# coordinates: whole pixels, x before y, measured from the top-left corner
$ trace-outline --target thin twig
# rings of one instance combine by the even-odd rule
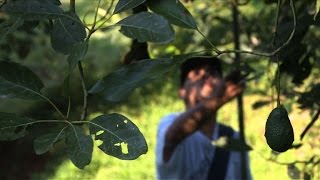
[[[71,106],[71,98],[69,94],[68,99],[68,106],[67,110],[66,119],[69,119],[69,117]]]
[[[221,53],[221,51],[207,38],[199,29],[195,30],[204,38],[205,38],[205,39],[217,54]]]
[[[275,46],[276,48],[278,36],[279,17],[281,10],[281,0],[278,0],[277,4],[277,8],[275,24],[275,30],[272,43],[274,48]],[[276,55],[275,53],[277,64],[277,95],[277,107],[281,106],[280,105],[280,97],[281,89],[280,82],[281,84],[280,67],[280,62],[278,52]]]
[[[320,115],[320,108],[313,117],[309,124],[307,126],[301,134],[300,136],[300,140],[302,140],[308,131],[313,125],[319,117]]]
[[[57,112],[64,120],[68,119],[66,117],[59,109],[49,98],[39,93],[38,95],[48,102],[49,102],[49,103]]]
[[[78,63],[78,67],[80,75],[80,79],[83,91],[83,110],[81,115],[81,119],[80,119],[81,121],[85,119],[87,114],[88,103],[87,100],[88,96],[88,92],[86,86],[84,78],[84,75],[82,65],[80,60]]]

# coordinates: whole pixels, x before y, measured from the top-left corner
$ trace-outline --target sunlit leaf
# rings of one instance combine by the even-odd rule
[[[174,33],[173,29],[170,25],[166,19],[159,15],[153,13],[147,12],[140,12],[142,13],[135,14],[128,17],[118,22],[119,23],[116,24],[121,26],[120,32],[125,35],[131,38],[136,39],[140,42],[145,42],[149,41],[150,42],[167,43],[173,40],[174,38]]]
[[[19,17],[25,20],[40,20],[50,18],[54,18],[58,17],[62,15],[63,11],[62,9],[51,2],[46,0],[19,0],[15,1],[10,1],[6,4],[3,7],[3,11],[8,14],[12,16]]]
[[[20,117],[14,114],[0,112],[0,141],[11,141],[24,137],[27,133],[27,129],[26,131],[27,126],[31,124],[31,123],[35,121],[29,118],[21,117]]]
[[[131,94],[134,89],[143,85],[155,79],[160,77],[164,74],[170,71],[175,64],[169,59],[160,59],[152,60],[146,59],[148,60],[143,60],[130,64],[119,69],[106,76],[102,79],[97,82],[89,91],[89,93],[94,94],[98,94],[102,96],[106,101],[113,102],[118,102],[123,100],[127,98]]]
[[[92,157],[93,145],[93,141],[90,135],[86,135],[81,127],[72,125],[68,128],[66,141],[67,149],[67,154],[70,159],[77,168],[83,169],[86,165],[90,164]]]
[[[253,149],[248,145],[249,144],[243,143],[240,139],[236,139],[228,137],[222,136],[224,137],[221,137],[217,140],[216,141],[212,141],[212,144],[217,147],[226,149],[232,151],[249,151]]]
[[[190,13],[183,5],[180,1],[170,0],[151,0],[153,1],[148,1],[147,5],[152,11],[165,17],[170,23],[186,28],[193,29],[197,29],[197,25],[193,17]]]
[[[147,144],[145,139],[139,130],[137,126],[124,116],[114,113],[115,114],[103,115],[99,116],[92,120],[89,126],[90,133],[95,135],[95,139],[103,142],[99,147],[102,151],[109,155],[125,160],[130,160],[138,158],[141,155],[146,153],[148,149]]]
[[[85,55],[87,51],[88,47],[88,43],[86,40],[85,42],[81,42],[74,45],[71,50],[70,54],[67,60],[69,64],[69,72],[73,71],[74,67],[75,68],[79,61],[83,60],[82,59]]]
[[[75,44],[82,42],[83,42],[86,37],[86,32],[85,27],[81,22],[78,16],[75,14],[71,12],[65,12],[66,16],[68,17],[64,17],[55,19],[52,29],[51,36],[51,43],[53,48],[58,52],[65,54],[69,54]],[[69,16],[73,17],[73,19],[69,18]]]
[[[145,2],[147,0],[119,0],[119,1],[116,6],[113,14],[115,14],[131,9],[136,7],[141,4]]]
[[[40,99],[40,91],[44,86],[42,82],[32,71],[25,67],[17,63],[4,61],[0,61],[0,95],[2,95],[2,97],[9,98],[18,98],[22,99],[35,100]]]
[[[36,154],[39,155],[45,153],[57,142],[65,138],[66,136],[65,132],[65,128],[61,129],[60,130],[60,131],[54,133],[50,133],[42,135],[43,136],[37,137],[34,141],[34,149]]]

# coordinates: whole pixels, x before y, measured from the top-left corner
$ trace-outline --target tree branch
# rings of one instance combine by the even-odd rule
[[[320,108],[313,117],[309,124],[307,126],[301,134],[300,136],[300,140],[302,140],[308,131],[318,119],[320,115]]]
[[[81,121],[85,119],[87,115],[88,101],[87,102],[88,97],[88,93],[85,82],[84,77],[83,69],[82,66],[81,62],[82,61],[78,62],[78,68],[79,70],[81,83],[83,91],[83,109],[80,120],[81,120]]]

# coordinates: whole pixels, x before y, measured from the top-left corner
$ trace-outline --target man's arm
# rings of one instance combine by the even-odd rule
[[[167,130],[165,137],[165,145],[163,151],[163,160],[166,162],[170,160],[171,156],[175,149],[178,144],[185,138],[193,133],[199,129],[204,122],[209,119],[203,117],[209,114],[213,114],[223,105],[238,95],[243,91],[244,87],[241,85],[234,83],[228,81],[220,87],[218,93],[212,97],[199,103],[195,106],[189,109],[176,118],[171,126]]]

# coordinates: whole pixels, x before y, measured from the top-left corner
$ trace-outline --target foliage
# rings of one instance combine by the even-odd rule
[[[302,109],[310,111],[318,111],[319,107],[317,100],[319,82],[313,80],[319,73],[319,52],[317,48],[319,32],[314,29],[319,28],[319,1],[311,0],[306,3],[302,0],[268,1],[264,4],[255,0],[250,1],[246,4],[231,4],[230,2],[210,1],[183,3],[171,0],[156,1],[134,0],[129,3],[123,0],[108,2],[96,1],[96,8],[92,9],[81,18],[75,10],[75,5],[72,0],[67,5],[70,10],[65,10],[59,0],[8,0],[0,4],[0,15],[4,14],[0,27],[0,46],[9,49],[14,43],[14,33],[19,32],[31,33],[30,38],[37,36],[34,29],[44,30],[50,38],[52,48],[65,59],[69,66],[66,75],[59,80],[60,86],[54,95],[61,97],[58,102],[46,93],[47,87],[38,76],[21,63],[7,61],[11,58],[7,56],[0,61],[0,99],[24,99],[48,104],[56,111],[44,117],[34,116],[26,116],[16,113],[0,113],[0,140],[15,140],[35,131],[31,128],[36,124],[54,124],[53,130],[42,134],[35,138],[34,145],[36,154],[42,154],[53,148],[58,143],[63,143],[68,157],[77,167],[82,169],[91,162],[94,145],[102,141],[98,146],[103,153],[122,159],[134,159],[147,152],[147,143],[137,126],[127,118],[120,114],[107,114],[96,117],[88,116],[88,109],[94,111],[100,107],[94,101],[98,99],[108,103],[121,102],[128,98],[134,90],[170,72],[174,72],[180,63],[189,57],[205,52],[224,59],[224,66],[229,70],[233,69],[235,62],[235,54],[241,54],[246,61],[242,61],[238,68],[245,73],[251,73],[256,84],[247,89],[269,95],[271,93],[270,98],[259,100],[256,104],[257,109],[274,102],[274,93],[270,90],[270,84],[278,89],[278,101],[284,102],[288,108],[290,104],[299,104]],[[90,52],[90,44],[92,35],[98,32],[110,33],[113,28],[118,28],[123,35],[141,42],[148,41],[151,46],[150,50],[155,58],[138,61],[120,68],[103,77],[99,76],[93,80],[85,79],[85,75],[94,74],[94,70],[82,66],[83,60]],[[83,100],[80,114],[72,111],[72,88],[76,88],[73,80],[74,70],[78,66],[80,80],[77,95],[81,88],[83,92]],[[240,43],[243,48],[234,50],[233,45],[235,37],[231,36],[234,21],[229,5],[240,9]],[[129,14],[129,10],[143,5],[147,6],[151,11]],[[266,81],[271,83],[262,84],[261,74],[265,74],[266,68],[268,76]],[[318,118],[317,113],[305,130],[305,134]],[[318,163],[316,158],[305,161],[305,166]],[[256,22],[275,22],[275,26],[269,26],[264,23]],[[295,169],[294,162],[289,169]],[[168,58],[157,58],[165,55]],[[257,8],[254,12],[250,7]],[[105,12],[102,16],[101,9]],[[272,14],[277,14],[275,19]],[[91,23],[86,22],[89,18]],[[281,89],[279,85],[281,80]]]

